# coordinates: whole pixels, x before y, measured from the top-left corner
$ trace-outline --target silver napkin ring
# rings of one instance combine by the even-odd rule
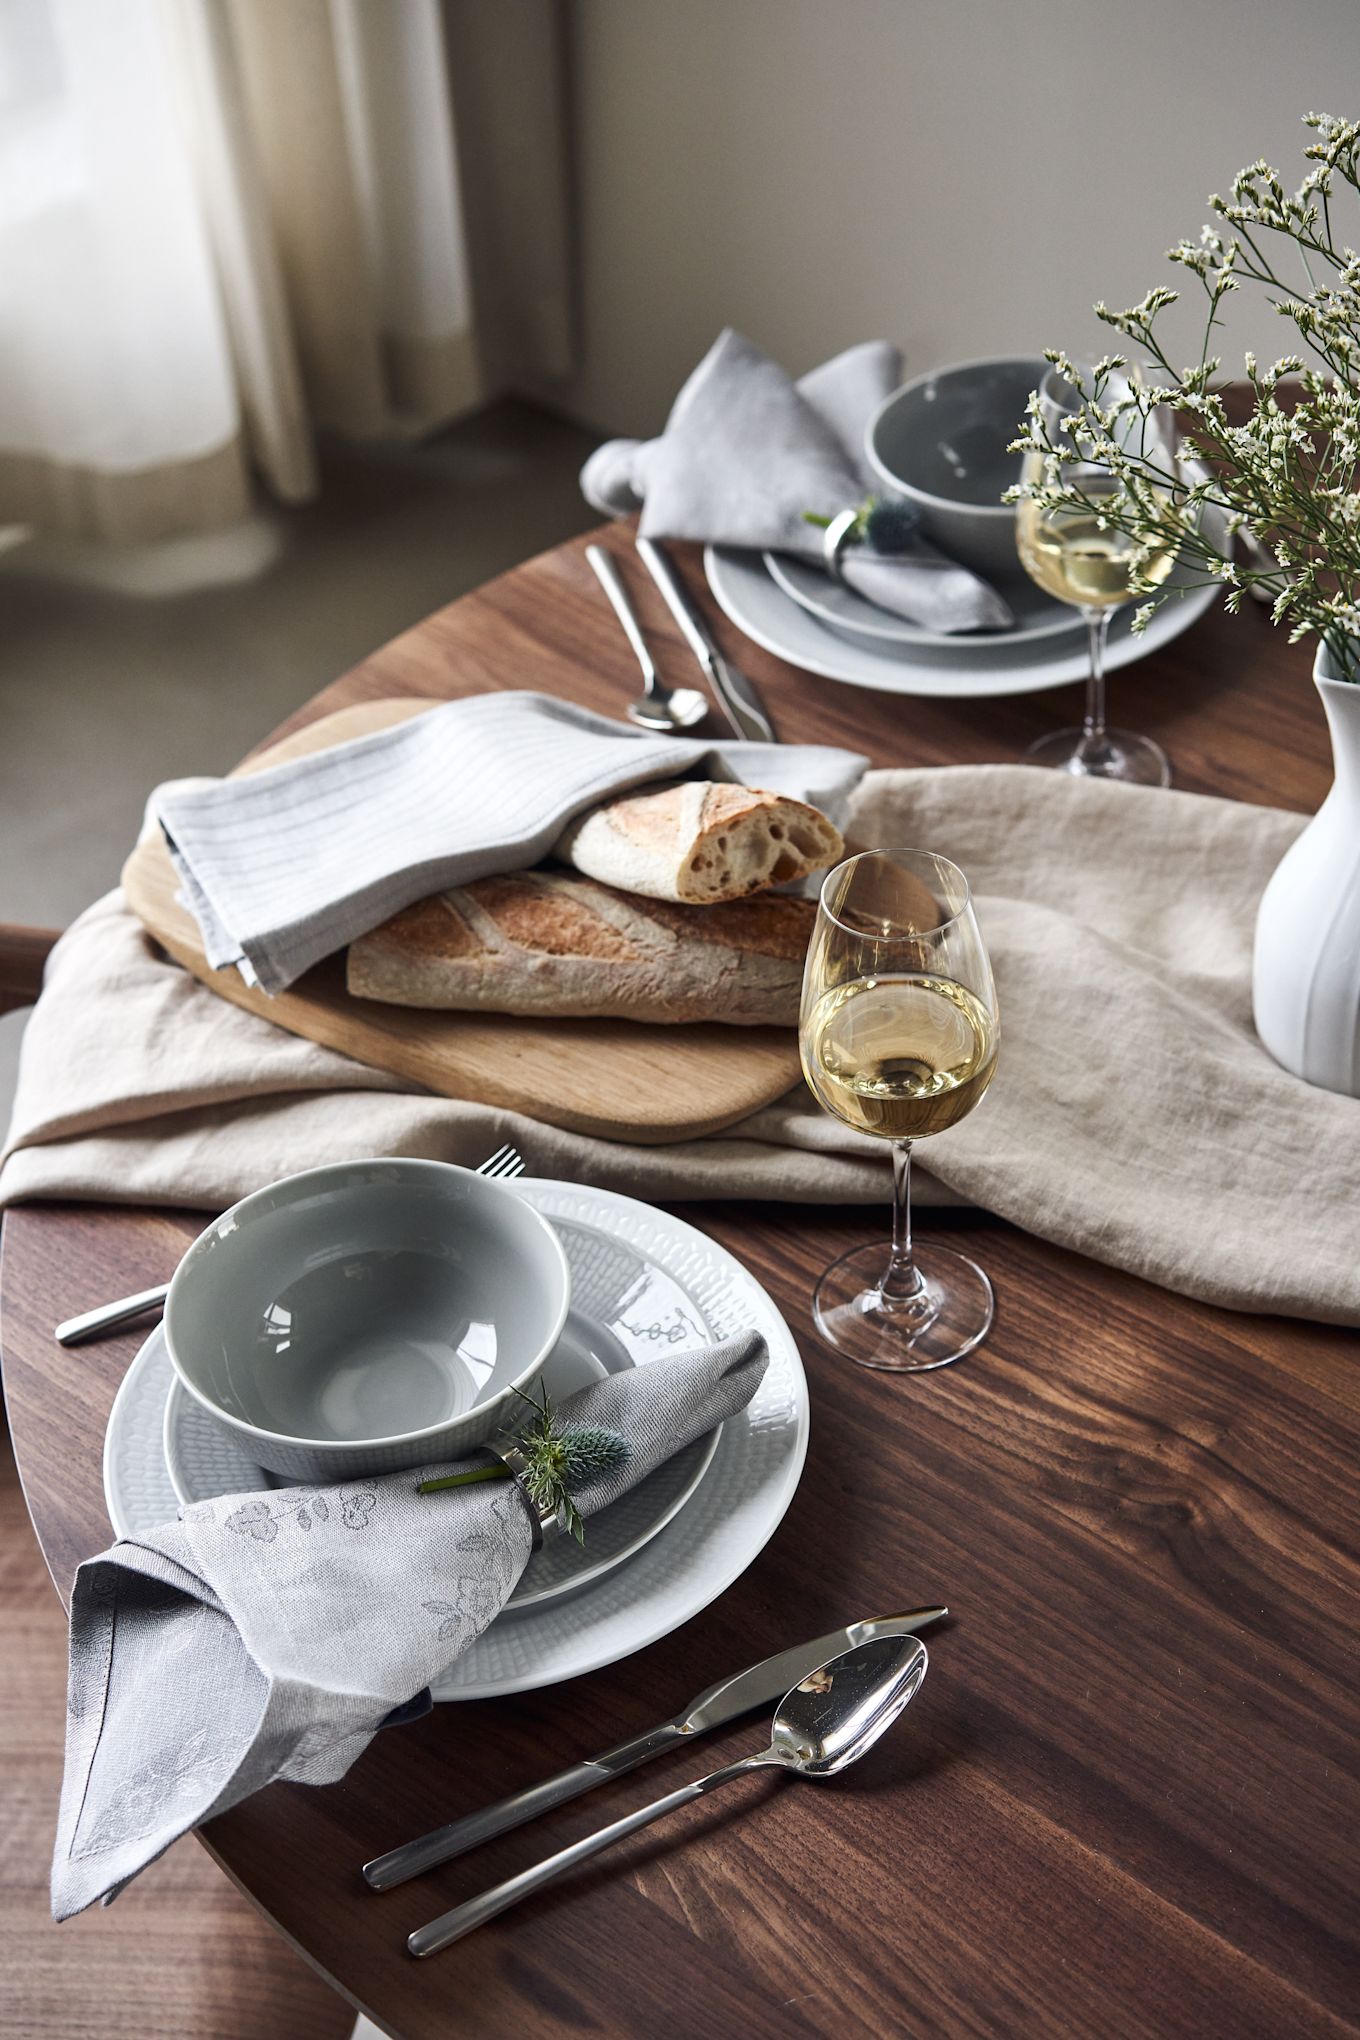
[[[556,1513],[549,1507],[545,1507],[535,1500],[527,1484],[527,1460],[518,1439],[509,1434],[503,1434],[486,1445],[486,1449],[502,1461],[519,1489],[529,1515],[532,1534],[531,1552],[536,1552],[543,1547],[545,1531],[549,1525],[556,1526]]]
[[[860,513],[854,509],[846,509],[833,518],[823,531],[822,544],[824,565],[833,578],[844,579],[841,556],[859,520]]]

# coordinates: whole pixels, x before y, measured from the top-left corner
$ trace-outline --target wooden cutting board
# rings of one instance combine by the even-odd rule
[[[788,1029],[645,1025],[616,1019],[545,1020],[483,1014],[439,1013],[356,999],[344,987],[344,954],[328,959],[274,998],[247,986],[234,967],[215,972],[207,962],[194,918],[177,900],[178,878],[158,832],[137,845],[121,877],[128,903],[166,951],[219,996],[288,1030],[442,1095],[513,1110],[567,1129],[619,1141],[658,1144],[703,1136],[731,1125],[782,1095],[800,1078],[796,1034]],[[436,705],[425,699],[393,699],[359,704],[317,720],[237,768],[237,777],[401,722]]]

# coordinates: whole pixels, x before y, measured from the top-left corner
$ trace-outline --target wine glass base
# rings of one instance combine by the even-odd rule
[[[813,1319],[822,1338],[831,1348],[860,1365],[886,1371],[925,1371],[949,1364],[973,1350],[986,1335],[994,1319],[994,1294],[988,1277],[973,1261],[949,1248],[929,1243],[916,1246],[915,1260],[923,1285],[920,1299],[911,1305],[886,1299],[880,1285],[891,1255],[888,1243],[877,1243],[851,1251],[827,1268],[813,1295]]]
[[[1024,754],[1027,762],[1075,776],[1088,776],[1128,783],[1166,787],[1171,784],[1171,768],[1166,753],[1152,739],[1121,730],[1107,729],[1100,739],[1090,740],[1079,727],[1056,732],[1033,743]]]

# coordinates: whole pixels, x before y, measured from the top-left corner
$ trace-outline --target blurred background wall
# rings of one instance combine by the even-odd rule
[[[656,428],[678,383],[726,322],[799,372],[852,340],[882,333],[904,346],[909,374],[951,359],[1060,345],[1075,353],[1109,344],[1089,308],[1099,298],[1118,310],[1175,275],[1161,260],[1167,246],[1198,234],[1207,195],[1262,152],[1280,167],[1291,191],[1303,175],[1301,114],[1315,108],[1350,116],[1360,90],[1360,4],[1342,0],[949,0],[570,0],[570,57],[579,239],[580,366],[565,395],[580,418],[618,431]],[[1231,338],[1271,359],[1287,348],[1269,322]]]

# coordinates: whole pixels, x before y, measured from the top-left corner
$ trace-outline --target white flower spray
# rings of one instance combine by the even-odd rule
[[[1198,576],[1188,586],[1222,583],[1232,613],[1250,591],[1269,594],[1275,623],[1288,623],[1291,643],[1313,632],[1325,639],[1340,676],[1360,683],[1360,256],[1333,223],[1333,200],[1354,213],[1360,192],[1360,124],[1310,112],[1304,122],[1319,138],[1303,152],[1315,166],[1292,197],[1273,168],[1261,160],[1238,173],[1229,198],[1209,198],[1219,225],[1205,225],[1198,243],[1180,242],[1167,257],[1198,279],[1207,303],[1199,363],[1176,370],[1154,330],[1159,316],[1179,293],[1159,286],[1123,313],[1098,303],[1095,313],[1144,357],[1133,368],[1125,354],[1108,355],[1085,374],[1057,349],[1046,357],[1080,395],[1079,407],[1050,430],[1034,397],[1013,450],[1045,454],[1041,475],[1009,491],[1007,500],[1033,499],[1046,508],[1091,510],[1134,542],[1131,592],[1146,598],[1134,614],[1135,631],[1185,587],[1156,588],[1138,570],[1173,549]],[[1248,286],[1259,290],[1302,345],[1263,370],[1251,353],[1244,357],[1251,409],[1237,420],[1216,385],[1223,362],[1210,349],[1226,298]],[[1235,564],[1221,554],[1210,524],[1254,538],[1249,565]],[[1064,472],[1080,462],[1104,471],[1118,487],[1093,499]],[[1275,265],[1286,260],[1299,264],[1298,285],[1287,284]],[[1176,450],[1163,420],[1176,413],[1182,438]]]

